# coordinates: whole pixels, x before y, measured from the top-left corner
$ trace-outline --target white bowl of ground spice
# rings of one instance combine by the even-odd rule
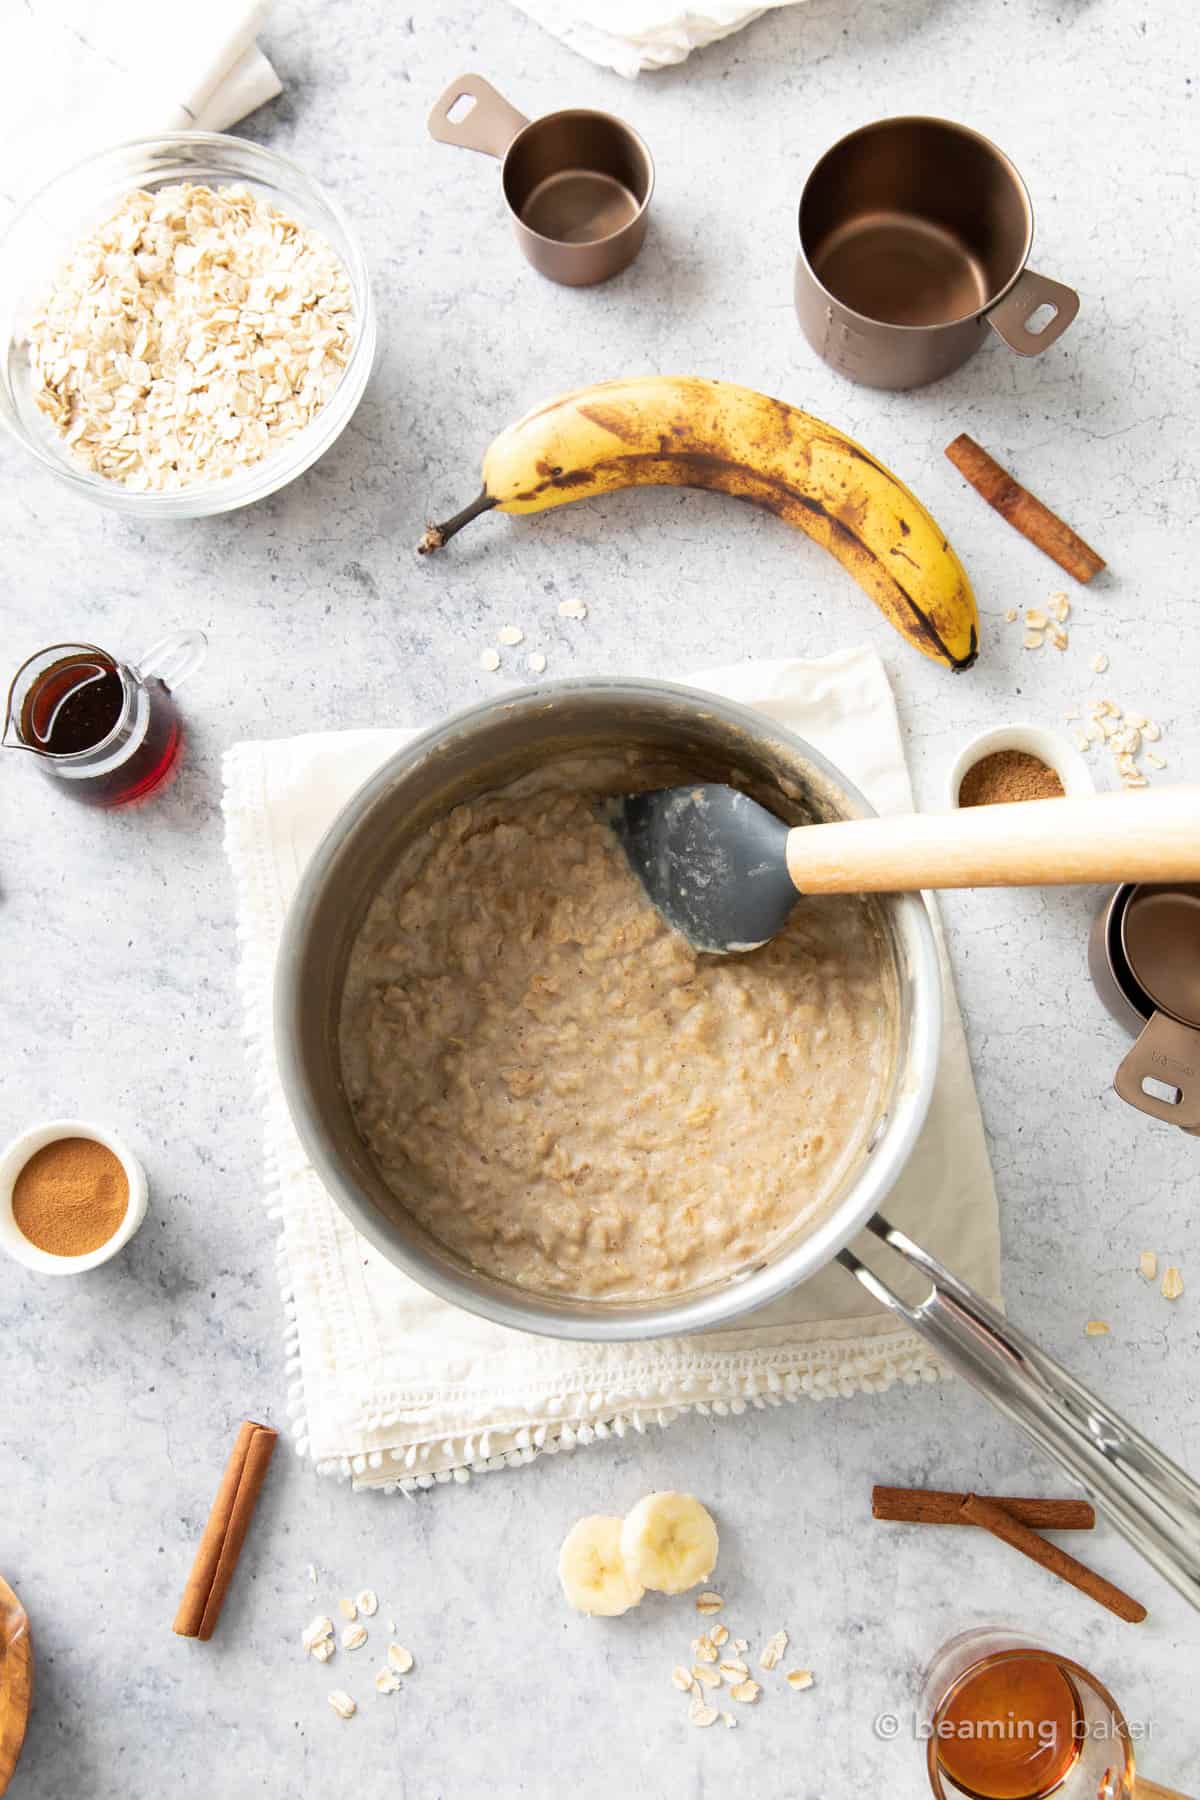
[[[1049,729],[1035,724],[1018,722],[988,730],[971,739],[957,755],[949,773],[947,801],[950,808],[1094,793],[1095,783],[1085,760],[1069,741]]]
[[[97,1267],[122,1249],[139,1227],[146,1213],[148,1194],[145,1172],[125,1144],[112,1132],[79,1120],[54,1120],[28,1130],[9,1144],[0,1157],[0,1248],[31,1270],[50,1275],[79,1274]]]

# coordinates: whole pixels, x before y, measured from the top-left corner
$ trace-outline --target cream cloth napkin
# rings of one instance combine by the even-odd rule
[[[10,202],[32,192],[55,173],[91,153],[137,137],[187,129],[222,131],[283,91],[277,74],[254,40],[266,8],[265,0],[204,0],[192,6],[165,0],[40,0],[38,5],[11,8],[5,22],[3,68],[0,74],[0,185]]]
[[[884,1390],[895,1381],[935,1380],[939,1365],[923,1343],[839,1269],[828,1269],[752,1318],[711,1334],[633,1344],[576,1345],[505,1330],[437,1300],[397,1271],[354,1232],[308,1165],[288,1115],[273,1056],[271,994],[274,958],[288,903],[305,863],[341,805],[412,733],[360,731],[239,744],[225,758],[226,845],[236,884],[241,985],[254,1081],[265,1107],[268,1205],[281,1228],[277,1259],[287,1320],[291,1410],[298,1447],[323,1470],[352,1476],[356,1486],[414,1487],[533,1460],[534,1456],[671,1421],[687,1408],[724,1415],[798,1399]],[[999,1297],[999,1248],[995,1192],[960,1018],[943,950],[946,1021],[937,1085],[927,1127],[887,1206],[888,1214],[987,1296]],[[690,677],[692,683],[757,707],[812,742],[857,783],[881,812],[913,809],[892,695],[878,655],[865,647],[816,660],[749,664]]]
[[[771,0],[751,5],[745,0],[710,0],[696,7],[680,6],[677,0],[513,0],[517,7],[581,55],[626,77],[633,78],[640,72],[681,63],[692,51],[727,37],[776,7],[796,4],[798,0]]]

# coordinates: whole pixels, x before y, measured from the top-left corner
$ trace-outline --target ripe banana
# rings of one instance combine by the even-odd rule
[[[650,376],[607,382],[560,396],[529,413],[495,438],[484,458],[482,494],[443,525],[430,525],[417,549],[433,552],[484,510],[531,513],[628,486],[669,484],[721,491],[764,507],[811,536],[838,559],[906,640],[922,653],[956,670],[969,668],[978,653],[978,614],[968,578],[941,530],[912,493],[862,447],[820,420],[756,391],[696,377]]]
[[[559,1558],[559,1575],[564,1594],[569,1604],[578,1611],[595,1616],[619,1616],[641,1601],[644,1590],[625,1567],[620,1550],[621,1518],[597,1515],[583,1518],[574,1525],[561,1546]]]
[[[670,1594],[681,1593],[706,1579],[717,1562],[718,1536],[715,1523],[705,1507],[691,1495],[667,1491],[650,1494],[638,1503],[625,1518],[620,1530],[620,1553],[626,1570],[644,1587]]]

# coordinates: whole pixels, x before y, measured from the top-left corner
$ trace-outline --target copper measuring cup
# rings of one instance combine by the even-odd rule
[[[956,370],[994,332],[1020,355],[1035,356],[1059,340],[1079,311],[1079,297],[1072,289],[1026,268],[1033,237],[1033,211],[1025,183],[1006,155],[981,134],[953,122],[926,116],[883,119],[854,131],[827,150],[811,171],[801,195],[794,295],[800,326],[815,351],[839,373],[866,385],[895,390],[920,386]],[[1048,322],[1036,330],[1030,320],[1046,306],[1053,310]]]
[[[1089,940],[1089,969],[1098,992],[1109,1013],[1137,1038],[1118,1068],[1113,1086],[1122,1099],[1144,1113],[1200,1136],[1200,883],[1125,883],[1114,891],[1095,918]]]
[[[490,154],[502,160],[501,183],[517,240],[528,261],[543,275],[563,285],[582,286],[600,283],[624,269],[636,257],[644,239],[654,181],[654,165],[646,144],[632,128],[611,114],[579,108],[560,111],[529,121],[479,75],[465,74],[449,85],[429,114],[428,128],[434,140]],[[462,99],[473,103],[457,121],[450,116]]]

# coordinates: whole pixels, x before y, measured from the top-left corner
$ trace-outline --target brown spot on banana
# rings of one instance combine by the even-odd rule
[[[636,443],[642,435],[636,421],[632,419],[628,408],[593,403],[586,405],[579,405],[576,409],[579,415],[587,419],[623,442]]]

